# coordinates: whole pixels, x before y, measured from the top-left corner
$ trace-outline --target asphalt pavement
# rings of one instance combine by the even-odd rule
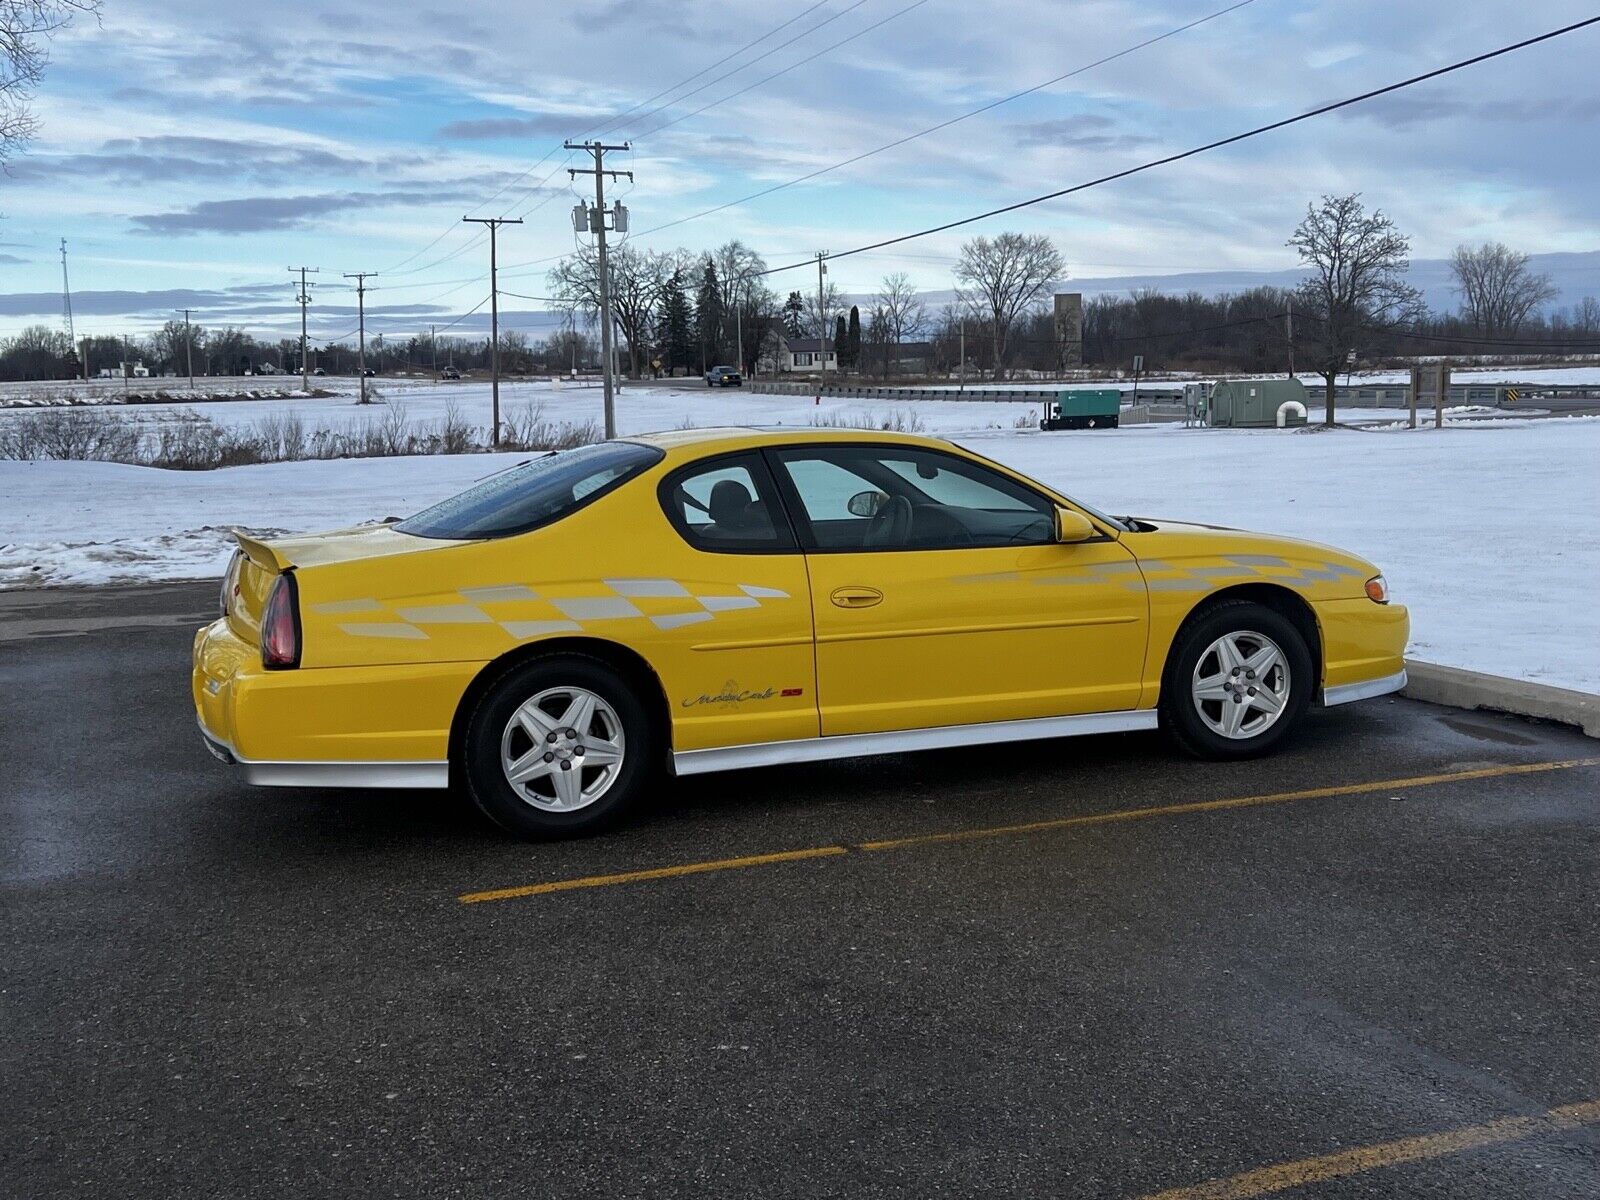
[[[1390,698],[1315,714],[1284,754],[1222,766],[1183,759],[1158,735],[1134,734],[666,780],[639,824],[604,838],[546,846],[506,842],[450,794],[253,790],[201,749],[187,689],[191,627],[214,603],[207,586],[0,596],[0,1194],[19,1197],[161,1196],[922,1197],[933,1196],[1594,1198],[1600,1185],[1600,744],[1564,729]]]

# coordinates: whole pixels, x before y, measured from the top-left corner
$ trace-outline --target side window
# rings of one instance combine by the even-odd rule
[[[1053,505],[1048,499],[988,468],[953,455],[907,447],[873,446],[829,446],[778,451],[776,455],[794,490],[806,523],[808,547],[820,550],[924,550],[1042,544],[1054,542]]]
[[[687,467],[668,477],[661,486],[661,500],[671,522],[683,538],[698,549],[719,552],[764,552],[797,550],[796,543],[774,494],[767,470],[758,454],[725,457]]]

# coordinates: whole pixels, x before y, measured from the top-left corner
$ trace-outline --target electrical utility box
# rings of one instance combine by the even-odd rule
[[[1230,380],[1218,382],[1211,391],[1207,405],[1209,424],[1216,427],[1255,428],[1269,428],[1278,425],[1279,410],[1286,406],[1284,425],[1305,425],[1307,409],[1307,391],[1299,379],[1258,379],[1254,380]]]
[[[1074,389],[1058,391],[1054,400],[1046,403],[1044,415],[1040,423],[1041,430],[1114,428],[1118,425],[1122,394],[1119,389]]]

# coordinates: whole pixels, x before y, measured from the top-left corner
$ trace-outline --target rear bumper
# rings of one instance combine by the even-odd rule
[[[241,768],[246,782],[258,786],[293,787],[417,789],[441,789],[449,786],[448,762],[358,762],[254,761],[240,758],[230,745],[216,737],[200,721],[199,730],[207,750],[220,761]]]
[[[260,668],[257,652],[220,621],[196,633],[191,687],[200,734],[208,751],[221,761],[240,768],[247,782],[262,786],[366,788],[445,788],[450,781],[446,749],[454,708],[474,670],[471,664],[451,664],[441,667],[350,667],[268,672]]]

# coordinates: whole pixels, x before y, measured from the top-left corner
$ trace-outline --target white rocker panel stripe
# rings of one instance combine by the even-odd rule
[[[1150,709],[1009,721],[865,734],[843,735],[680,752],[673,754],[674,771],[681,776],[735,769],[989,743],[1153,729],[1158,727],[1158,711]]]

